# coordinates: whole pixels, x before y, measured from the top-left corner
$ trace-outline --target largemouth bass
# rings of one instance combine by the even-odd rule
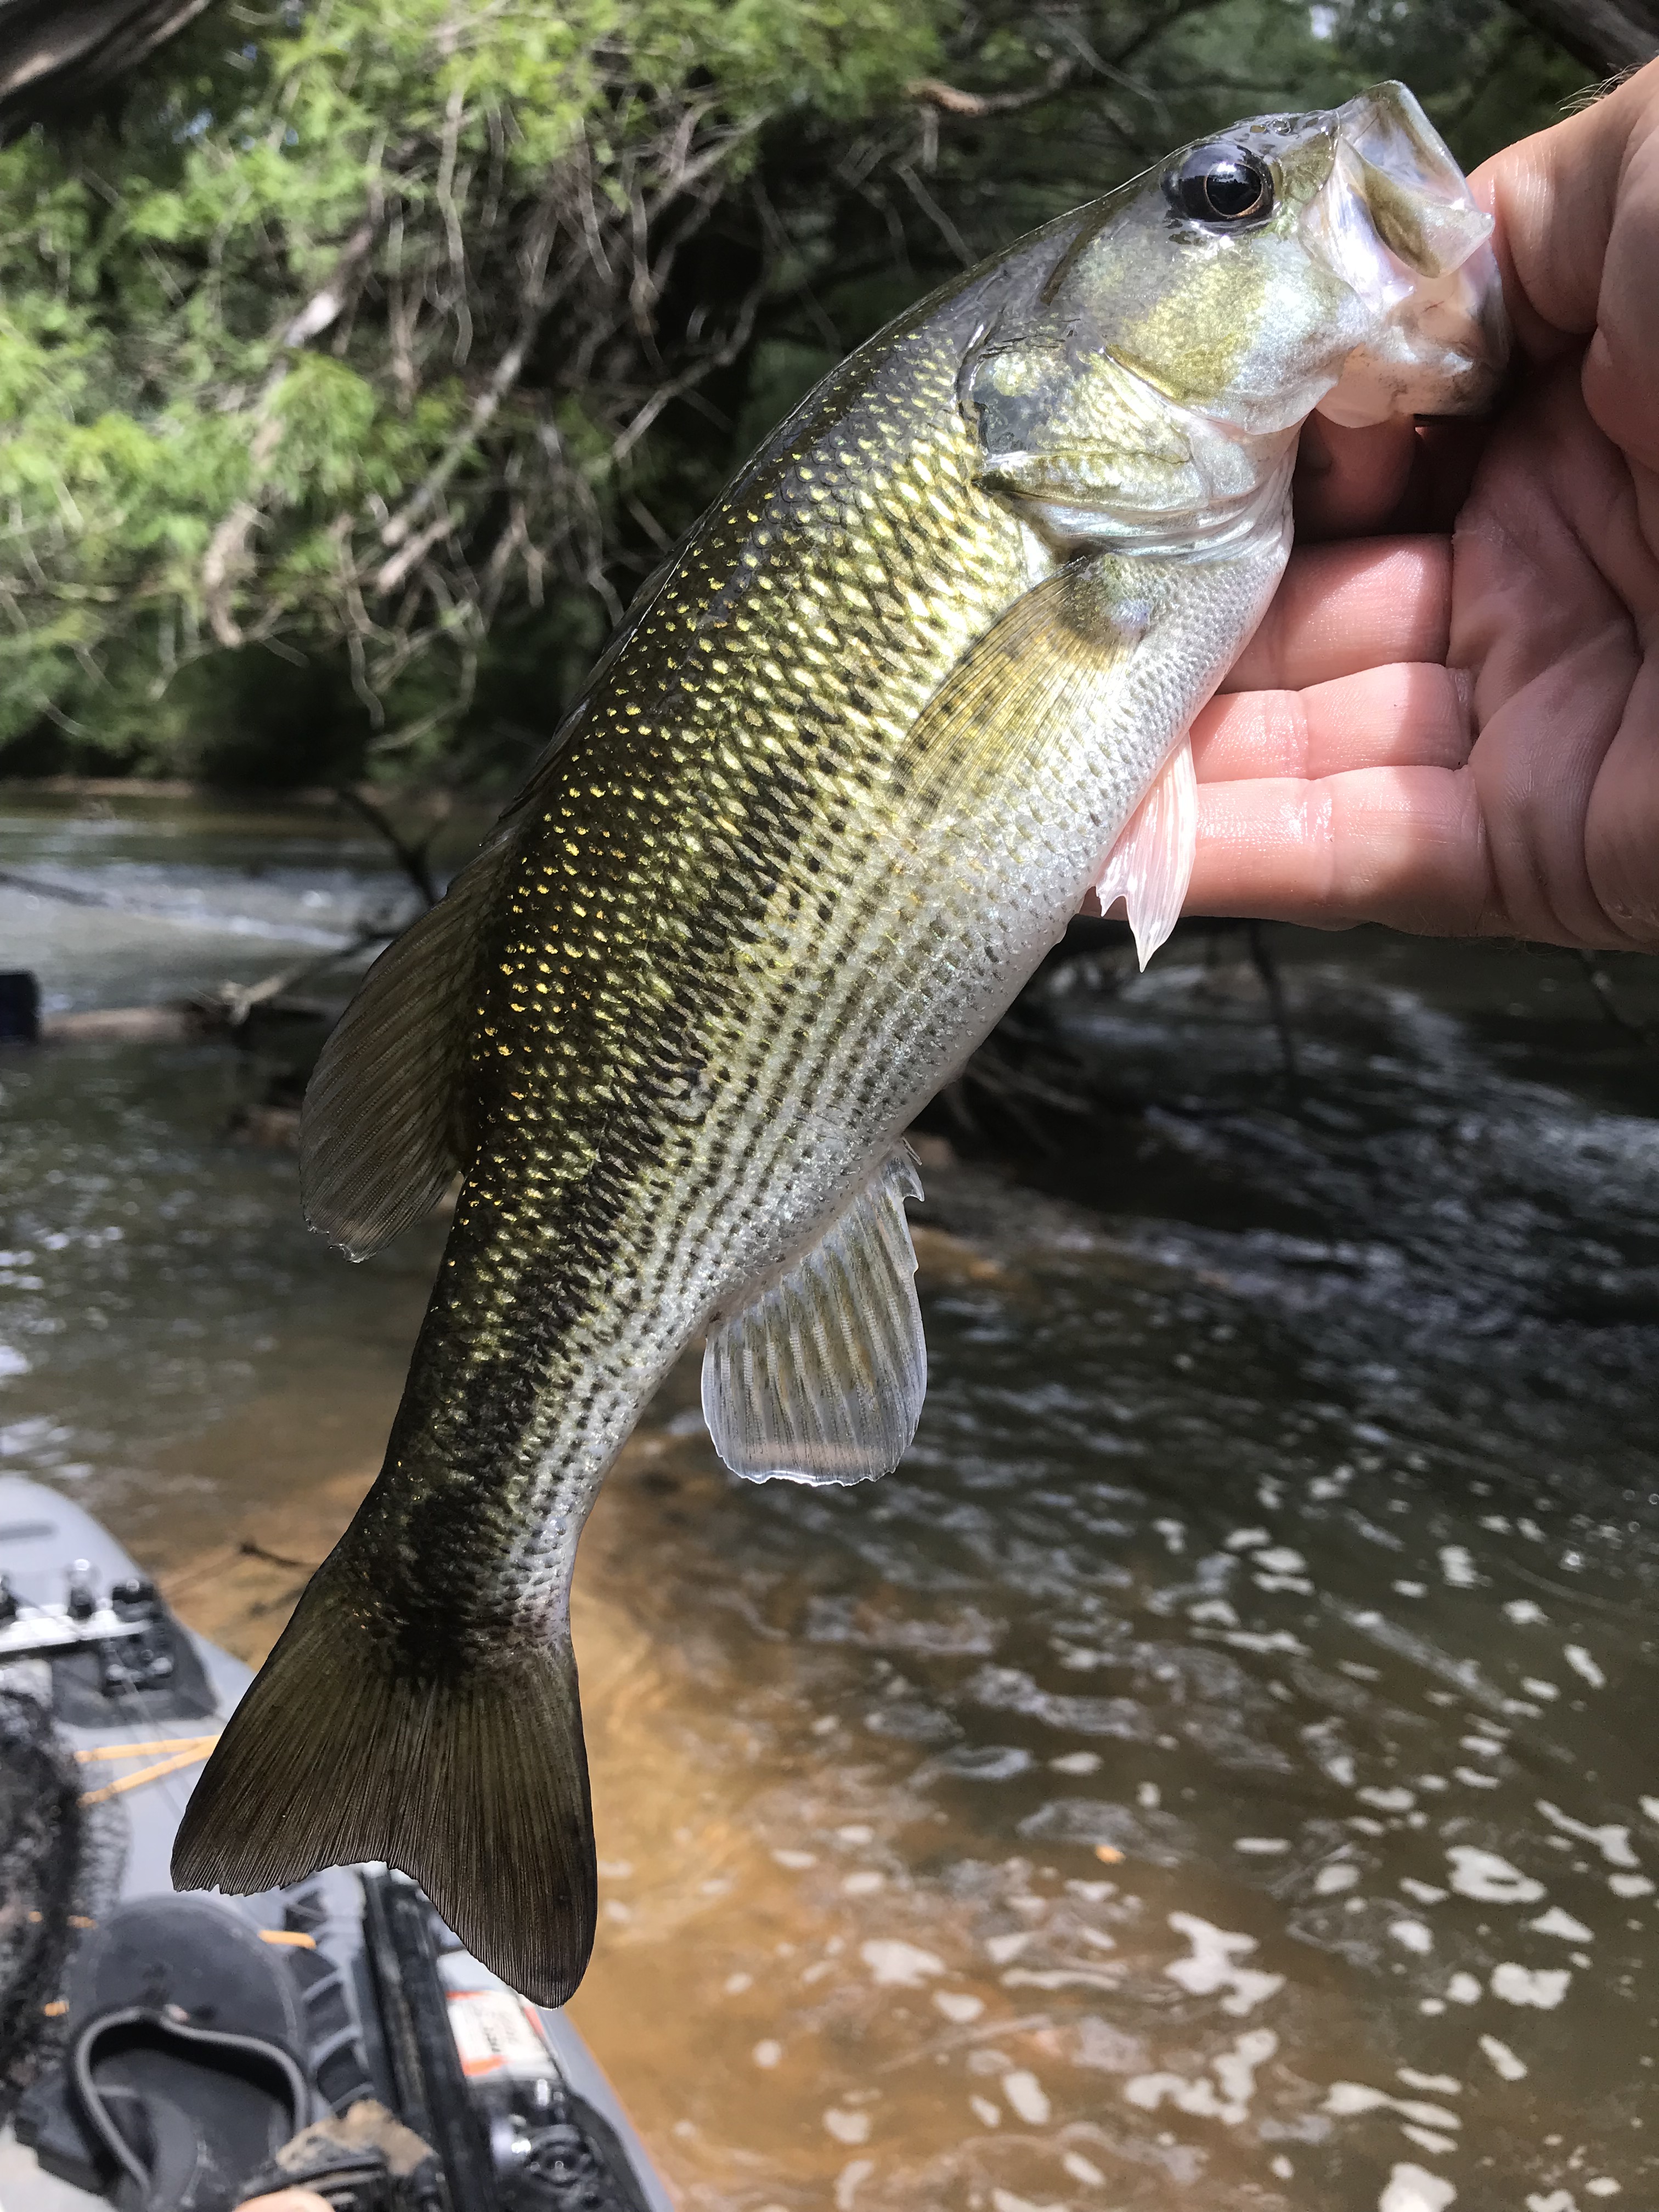
[[[380,1475],[224,1734],[190,1802],[173,1863],[178,1883],[255,1893],[336,1863],[384,1859],[414,1875],[471,1949],[536,2001],[562,2002],[581,1978],[595,1927],[596,1865],[568,1602],[579,1534],[606,1471],[669,1366],[705,1331],[703,1406],[720,1454],[741,1475],[846,1484],[892,1469],[916,1426],[927,1370],[904,1200],[919,1190],[902,1133],[993,1026],[1092,886],[1125,898],[1145,949],[1173,923],[1190,866],[1194,806],[1188,727],[1261,617],[1289,550],[1289,479],[1300,424],[1319,405],[1347,423],[1475,408],[1492,394],[1505,345],[1488,223],[1409,92],[1385,85],[1334,111],[1249,121],[999,254],[902,316],[829,376],[760,450],[637,603],[524,793],[441,902],[377,963],[329,1043],[307,1099],[302,1170],[309,1218],[356,1257],[373,1251],[465,1178]]]

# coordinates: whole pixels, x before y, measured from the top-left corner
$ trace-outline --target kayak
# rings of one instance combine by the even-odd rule
[[[6,2212],[79,2212],[112,2199],[123,2212],[227,2212],[251,2194],[295,2184],[316,2189],[340,2212],[672,2212],[673,2201],[596,2061],[563,2012],[533,2006],[470,1956],[408,1878],[379,1865],[327,1869],[292,1887],[247,1899],[174,1894],[168,1873],[174,1834],[196,1775],[252,1677],[250,1669],[181,1624],[109,1533],[69,1498],[32,1480],[0,1476],[0,1764],[58,1778],[72,1840],[40,1874],[42,1905],[0,1972],[0,2082],[27,2081],[0,2137],[0,2203]]]

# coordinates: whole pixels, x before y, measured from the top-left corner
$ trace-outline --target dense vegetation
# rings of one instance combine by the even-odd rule
[[[98,114],[30,131],[0,155],[0,770],[188,773],[278,782],[350,776],[486,786],[510,780],[537,748],[631,590],[763,431],[827,366],[912,296],[995,245],[1238,112],[1326,101],[1386,73],[1411,81],[1466,161],[1553,117],[1587,70],[1505,0],[1080,0],[1045,7],[914,0],[218,0]]]

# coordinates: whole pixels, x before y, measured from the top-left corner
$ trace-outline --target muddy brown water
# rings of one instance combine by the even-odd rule
[[[894,1479],[845,1494],[740,1484],[723,1473],[701,1431],[694,1361],[672,1377],[611,1479],[584,1542],[577,1610],[603,1878],[599,1948],[574,2011],[687,2205],[754,2212],[1572,2212],[1659,2202],[1655,1876],[1659,1874],[1659,1056],[1565,956],[1276,934],[1298,1048],[1300,1094],[1288,1097],[1259,981],[1231,944],[1176,943],[1138,981],[1073,967],[1023,1018],[1042,1074],[1095,1102],[1088,1121],[1053,1115],[1014,1170],[928,1145],[919,1247],[933,1379],[916,1446]],[[257,1659],[374,1469],[441,1237],[434,1223],[361,1269],[332,1257],[298,1222],[292,1155],[231,1142],[226,1122],[270,1073],[210,1043],[67,1045],[0,1055],[0,1455],[102,1515],[206,1632]],[[80,812],[61,800],[0,807],[0,867],[97,896],[81,905],[0,886],[0,965],[35,968],[55,1008],[156,1000],[319,951],[397,886],[364,838],[325,819],[167,802]],[[1650,963],[1608,967],[1626,1021],[1659,1022]],[[1000,1108],[967,1097],[991,1137]]]

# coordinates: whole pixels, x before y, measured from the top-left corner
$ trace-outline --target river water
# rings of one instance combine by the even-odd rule
[[[602,1861],[602,1939],[575,2013],[688,2206],[754,2212],[1572,2212],[1659,2202],[1659,1131],[1655,963],[1608,963],[1620,1026],[1568,956],[1273,933],[1298,1066],[1291,1091],[1260,981],[1235,939],[1178,939],[1140,979],[1087,959],[1053,971],[1024,1008],[1014,1102],[980,1085],[930,1124],[920,1245],[933,1385],[915,1449],[886,1484],[830,1494],[728,1479],[700,1431],[695,1363],[674,1375],[614,1475],[586,1541],[579,1616]],[[298,1223],[292,1154],[233,1142],[227,1121],[267,1072],[207,1042],[49,1045],[0,1057],[0,1450],[7,1468],[63,1485],[201,1601],[203,1624],[257,1654],[355,1496],[373,1473],[441,1235],[434,1223],[361,1269],[331,1256]],[[75,905],[0,883],[0,965],[35,968],[53,1007],[155,1000],[303,959],[397,889],[368,838],[319,816],[51,800],[0,809],[0,869],[101,901]],[[263,1615],[226,1628],[202,1569],[252,1533],[276,1554]]]

